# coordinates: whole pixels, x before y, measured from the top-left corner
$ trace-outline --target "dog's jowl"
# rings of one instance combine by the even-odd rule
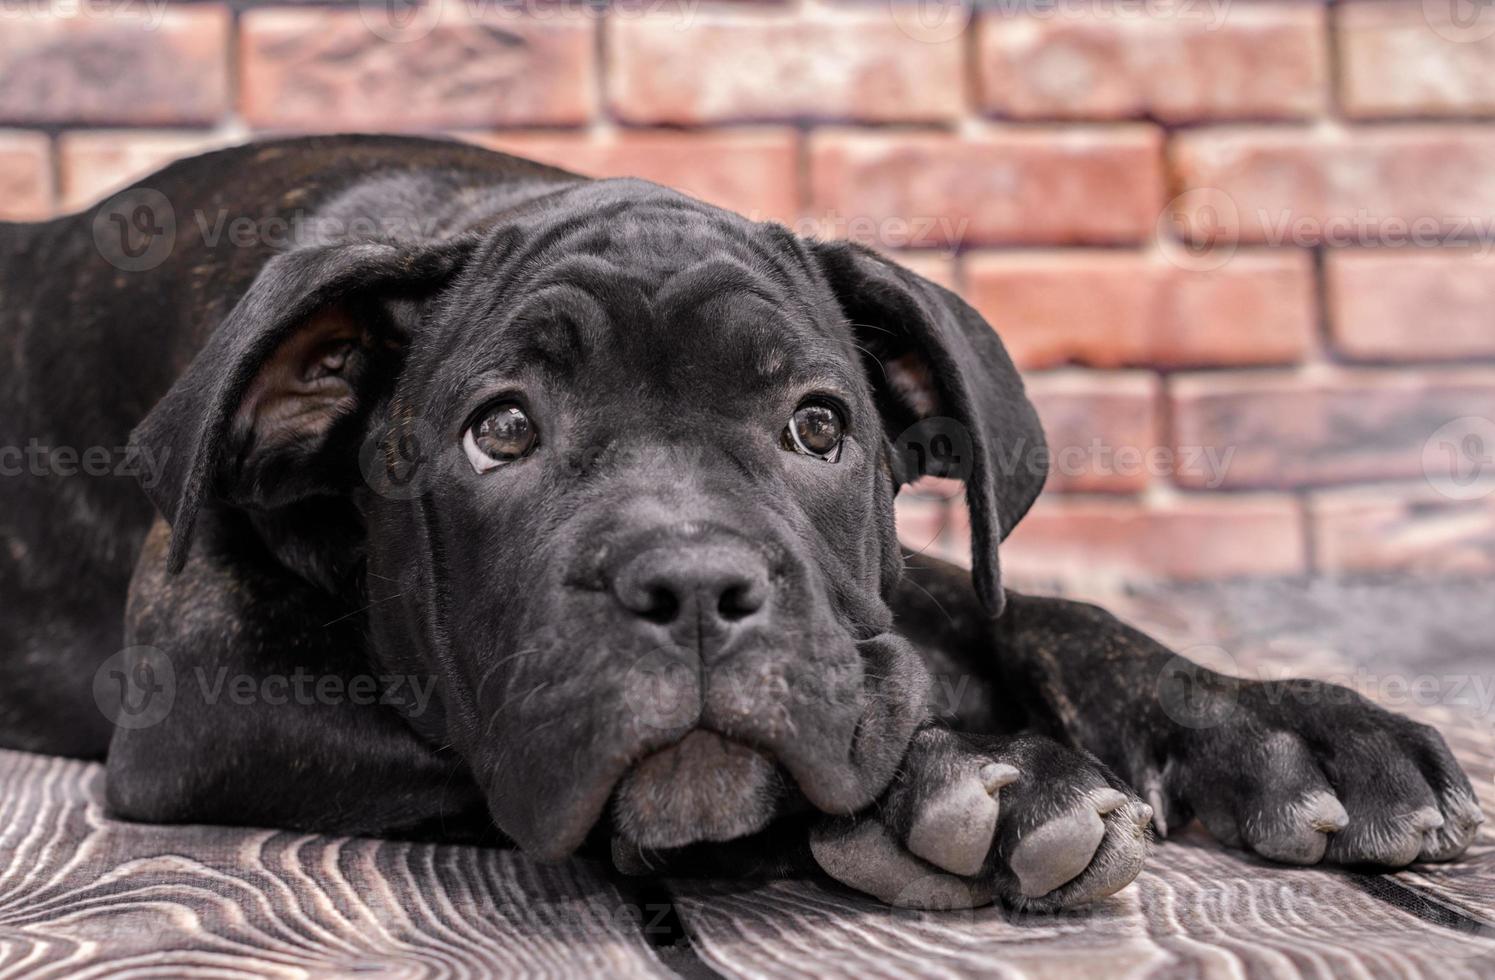
[[[1041,489],[1042,430],[996,331],[956,296],[862,247],[806,240],[638,180],[597,181],[451,142],[349,136],[256,144],[176,164],[89,212],[44,224],[0,226],[1,442],[23,462],[0,478],[6,552],[0,559],[0,745],[107,759],[109,808],[126,820],[236,823],[372,834],[503,838],[542,858],[593,850],[629,867],[721,874],[819,870],[894,904],[1067,907],[1116,892],[1139,873],[1149,837],[1197,816],[1221,840],[1282,862],[1399,865],[1459,856],[1479,819],[1470,785],[1436,733],[1323,684],[1233,680],[1190,665],[1093,607],[1007,593],[998,548]],[[897,489],[926,473],[963,480],[972,522],[973,572],[923,560],[905,570],[893,530]]]

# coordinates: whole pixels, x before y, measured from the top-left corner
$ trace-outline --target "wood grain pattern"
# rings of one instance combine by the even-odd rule
[[[394,977],[579,976],[642,977],[669,976],[637,929],[638,908],[585,862],[538,865],[511,851],[313,836],[264,830],[133,825],[106,820],[100,811],[101,767],[0,750],[0,977],[54,978],[193,976],[227,978],[377,975]]]

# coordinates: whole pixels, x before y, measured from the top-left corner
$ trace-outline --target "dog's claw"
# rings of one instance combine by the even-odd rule
[[[1446,805],[1447,819],[1441,826],[1431,829],[1425,833],[1423,846],[1418,856],[1418,860],[1437,862],[1450,860],[1462,854],[1472,841],[1478,828],[1486,818],[1474,798],[1452,797]]]
[[[1166,839],[1168,835],[1168,827],[1165,815],[1161,792],[1158,787],[1152,786],[1147,789],[1147,801],[1150,807],[1152,824],[1159,839]]]
[[[1007,764],[994,762],[983,766],[980,772],[980,777],[988,794],[996,794],[1001,788],[1014,782],[1020,777],[1019,769]]]
[[[644,859],[637,845],[614,836],[611,842],[611,855],[615,870],[621,874],[632,877],[645,876],[650,874],[651,869]]]
[[[1109,789],[1100,790],[1091,795],[1091,801],[1099,814],[1104,816],[1113,812],[1127,803],[1129,798],[1118,790],[1107,788]]]

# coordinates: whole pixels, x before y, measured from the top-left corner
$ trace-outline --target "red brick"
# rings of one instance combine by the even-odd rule
[[[1337,251],[1329,253],[1326,266],[1327,300],[1335,346],[1349,357],[1375,360],[1495,357],[1495,255],[1459,250],[1406,249],[1390,251]]]
[[[45,135],[26,133],[0,133],[0,220],[18,221],[43,219],[52,211],[52,185],[49,141]]]
[[[964,509],[964,487],[958,481],[925,478],[903,489],[896,498],[895,507],[899,541],[908,552],[935,557],[970,566],[969,526]]]
[[[215,5],[173,7],[153,15],[142,7],[110,11],[107,16],[35,14],[4,18],[0,31],[0,122],[28,123],[158,125],[214,122],[228,110],[227,53],[230,21],[227,10]]]
[[[1299,505],[1292,497],[1272,495],[1187,496],[1155,502],[1103,498],[1043,496],[1002,547],[1003,573],[1014,579],[1058,579],[1069,581],[1111,577],[1180,580],[1292,575],[1305,571],[1303,514]]]
[[[1109,372],[1067,371],[1028,376],[1027,390],[1038,410],[1048,442],[1050,464],[1046,490],[1062,492],[1131,492],[1143,490],[1155,476],[1167,477],[1171,455],[1160,445],[1158,425],[1159,382],[1156,376],[1145,372]]]
[[[1174,265],[1160,254],[1102,250],[977,254],[966,259],[968,299],[995,326],[1020,366],[1041,367],[1071,362],[1104,367],[1138,364],[1171,366],[1285,363],[1300,359],[1312,346],[1316,319],[1312,265],[1308,254],[1294,250],[1237,252],[1221,268],[1196,271]]]
[[[210,133],[110,131],[65,133],[59,139],[59,155],[61,163],[61,207],[66,210],[80,209],[180,158],[195,155],[226,144],[228,140]]]
[[[892,253],[890,257],[901,266],[937,284],[953,291],[959,291],[955,259],[950,253],[901,251]]]
[[[1108,5],[1097,6],[1082,17],[1057,17],[1032,10],[1022,15],[997,10],[980,18],[979,50],[982,108],[1012,118],[1108,119],[1149,117],[1173,123],[1210,119],[1302,117],[1322,110],[1328,89],[1324,10],[1317,4],[1263,2],[1230,6],[1215,18],[1205,4],[1174,9],[1157,5],[1131,15],[1119,14]]]
[[[1238,225],[1241,240],[1294,245],[1393,245],[1473,237],[1490,232],[1487,216],[1495,211],[1495,129],[1460,126],[1424,126],[1329,130],[1227,128],[1182,134],[1172,144],[1176,181],[1184,191],[1199,191],[1175,204],[1177,226],[1187,234],[1199,236],[1204,228]]]
[[[1341,102],[1348,115],[1367,117],[1480,115],[1495,112],[1495,8],[1453,0],[1395,0],[1391,2],[1340,3],[1337,16],[1342,85]],[[1464,16],[1462,23],[1452,16],[1456,11]]]
[[[637,176],[660,183],[756,219],[792,223],[798,215],[798,187],[796,137],[791,129],[691,132],[669,131],[625,131],[591,134],[530,133],[502,134],[478,139],[486,146],[595,176]]]
[[[667,9],[647,16],[613,18],[608,26],[610,109],[620,120],[636,123],[694,124],[738,120],[824,118],[869,121],[945,121],[959,116],[965,102],[961,38],[930,42],[915,40],[903,31],[883,4],[801,8],[769,5]]]
[[[1444,424],[1463,417],[1488,416],[1495,401],[1495,370],[1382,371],[1350,369],[1290,373],[1181,375],[1170,380],[1173,440],[1182,461],[1202,447],[1230,457],[1219,485],[1228,488],[1263,487],[1281,488],[1422,476],[1422,455],[1428,439]],[[1190,487],[1207,486],[1210,467],[1177,474],[1177,482]]]
[[[811,144],[811,220],[826,235],[843,235],[892,247],[941,247],[958,244],[1053,244],[1135,242],[1152,235],[1162,204],[1160,134],[1146,125],[1098,129],[1025,129],[965,137],[931,133],[878,133],[835,131],[816,134]]]
[[[1317,570],[1334,573],[1395,571],[1419,574],[1456,574],[1495,575],[1495,495],[1467,502],[1447,499],[1425,484],[1408,486],[1363,488],[1314,494],[1309,504]]]
[[[551,9],[546,17],[529,18],[493,4],[471,14],[466,4],[446,3],[426,34],[413,41],[391,40],[370,28],[362,12],[349,10],[259,10],[246,13],[242,25],[242,111],[255,126],[297,129],[360,129],[478,128],[491,126],[583,123],[589,116],[592,96],[595,17],[580,10]]]

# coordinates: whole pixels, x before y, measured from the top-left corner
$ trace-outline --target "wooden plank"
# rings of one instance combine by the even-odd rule
[[[374,972],[397,976],[670,976],[641,936],[632,904],[588,863],[538,865],[512,851],[329,837],[237,828],[145,826],[107,821],[100,810],[101,768],[79,762],[0,751],[0,977],[65,978],[192,975],[227,978],[337,976]]]
[[[1195,828],[1155,849],[1148,867],[1132,886],[1091,908],[1057,916],[1019,915],[999,909],[925,914],[890,909],[837,887],[816,882],[777,882],[750,888],[675,882],[676,904],[701,957],[719,972],[732,977],[1111,977],[1426,978],[1430,980],[1488,977],[1495,969],[1495,932],[1449,916],[1439,905],[1424,909],[1417,893],[1383,886],[1401,876],[1360,875],[1334,869],[1291,869],[1222,849]]]
[[[891,908],[831,884],[803,881],[782,881],[753,886],[692,882],[673,882],[676,905],[701,959],[724,976],[748,978],[948,978],[982,976],[1007,978],[1057,976],[1145,977],[1168,964],[1169,956],[1146,935],[1135,888],[1072,914],[1023,916],[995,908],[958,912],[924,913]]]

